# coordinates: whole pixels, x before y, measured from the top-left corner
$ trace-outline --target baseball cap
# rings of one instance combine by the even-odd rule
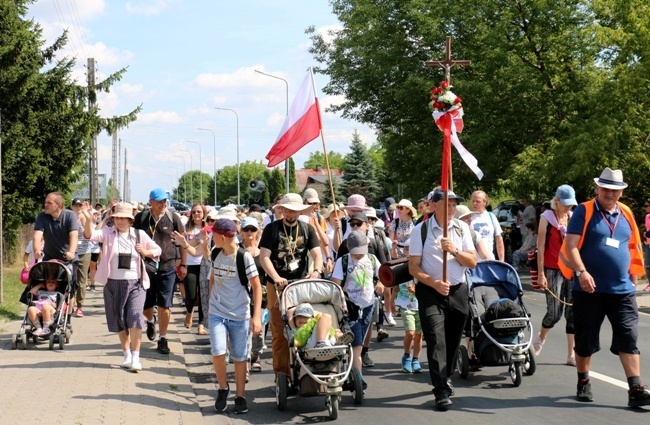
[[[354,220],[358,220],[365,223],[368,223],[368,220],[367,215],[361,212],[357,212],[357,213],[352,214],[350,218],[350,221]]]
[[[256,228],[257,230],[260,227],[259,222],[256,218],[252,217],[248,217],[244,218],[241,224],[241,228],[244,229],[248,227],[248,226],[252,226]]]
[[[151,200],[158,201],[162,201],[167,199],[167,194],[164,189],[160,188],[155,188],[150,192],[149,199]]]
[[[444,198],[444,190],[440,189],[436,189],[438,190],[435,190],[431,199],[434,203]],[[460,203],[464,202],[464,198],[456,196],[454,192],[451,190],[447,190],[448,199],[457,201],[457,203]]]
[[[564,206],[574,206],[578,204],[575,198],[575,190],[569,185],[565,184],[558,187],[556,191],[556,196]]]
[[[350,233],[347,238],[347,242],[350,254],[368,254],[368,239],[365,233],[357,230]]]
[[[228,238],[234,238],[237,233],[237,228],[235,224],[232,220],[224,218],[219,218],[212,227],[212,232],[218,234],[222,235]]]
[[[71,204],[74,205],[81,205],[83,204],[83,200],[79,198],[75,198],[73,199]]]
[[[317,191],[313,188],[309,188],[304,191],[303,196],[303,200],[311,204],[312,203],[320,203],[320,202]]]

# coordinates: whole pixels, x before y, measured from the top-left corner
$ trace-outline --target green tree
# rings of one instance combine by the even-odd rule
[[[304,169],[309,169],[326,168],[326,163],[324,153],[320,151],[316,151],[310,153],[307,161],[303,165]],[[328,152],[328,157],[330,169],[335,170],[340,170],[344,169],[345,161],[343,155],[337,152]]]
[[[266,167],[261,161],[246,161],[240,164],[240,199],[242,203],[246,203],[252,198],[257,199],[261,195],[252,194],[249,188],[249,182],[252,180],[263,180]],[[237,165],[226,166],[221,169],[219,173],[217,184],[220,195],[219,198],[222,202],[227,199],[235,203],[237,202]]]
[[[271,170],[265,170],[265,174],[267,186],[267,191],[269,195],[269,202],[266,206],[270,205],[270,202],[274,200],[277,195],[286,193],[286,182],[284,177],[282,173],[278,167],[276,167]]]
[[[345,156],[346,166],[343,178],[345,185],[345,191],[348,196],[355,194],[360,194],[364,196],[368,205],[373,205],[373,202],[378,193],[379,188],[375,176],[375,166],[366,147],[364,146],[359,134],[355,129],[351,143],[351,152]]]
[[[347,199],[342,190],[341,186],[336,179],[333,179],[332,184],[335,196],[338,202],[345,203]],[[323,193],[323,198],[321,204],[326,206],[332,203],[332,197],[330,187],[329,189],[329,185]]]
[[[296,176],[295,172],[296,170],[295,163],[293,159],[294,158],[289,158],[289,170],[287,171],[289,174],[289,186],[291,193],[299,193],[299,190],[296,184]]]

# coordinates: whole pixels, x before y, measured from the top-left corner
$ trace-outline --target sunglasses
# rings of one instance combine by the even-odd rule
[[[349,225],[354,228],[355,227],[361,227],[363,224],[363,222],[359,221],[353,221],[355,222],[350,222]]]
[[[407,208],[405,206],[401,206],[400,205],[396,206],[397,211],[398,210],[402,210]]]
[[[378,220],[377,218],[372,217],[368,217],[368,221],[370,222],[374,222]]]
[[[650,204],[645,204],[644,207],[650,207]]]
[[[244,228],[243,227],[242,231],[247,232],[256,232],[258,229],[252,226],[248,226]]]
[[[206,218],[206,223],[209,223],[216,222],[216,219],[208,218],[207,220]]]
[[[308,202],[309,205],[317,205],[320,203],[318,202]]]

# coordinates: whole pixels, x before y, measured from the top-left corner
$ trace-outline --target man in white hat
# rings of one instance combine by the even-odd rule
[[[565,240],[560,252],[560,267],[567,279],[573,271],[573,312],[575,336],[575,353],[578,378],[577,391],[577,401],[592,402],[593,398],[589,376],[592,355],[600,350],[599,333],[606,316],[612,328],[612,340],[609,350],[620,358],[628,383],[628,407],[650,405],[650,391],[641,381],[640,352],[637,345],[638,333],[638,311],[635,286],[637,277],[644,274],[640,235],[632,212],[629,207],[619,202],[626,185],[621,170],[613,170],[607,167],[595,181],[597,197],[578,206],[569,221]]]
[[[267,299],[270,310],[270,322],[272,333],[273,366],[275,374],[282,371],[287,377],[291,377],[289,365],[289,349],[288,342],[284,334],[284,325],[280,311],[277,296],[290,280],[295,280],[303,278],[318,278],[323,276],[323,261],[320,246],[314,228],[308,224],[298,220],[300,214],[310,205],[304,205],[300,194],[290,193],[282,197],[275,209],[281,208],[283,215],[282,220],[273,221],[264,228],[259,245],[260,249],[260,260],[267,276]],[[313,258],[314,271],[309,275],[307,253]]]

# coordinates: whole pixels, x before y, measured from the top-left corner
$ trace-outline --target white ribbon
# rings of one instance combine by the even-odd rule
[[[454,119],[452,119],[451,132],[451,141],[454,146],[457,150],[463,160],[466,164],[475,174],[480,181],[484,175],[482,171],[478,166],[478,162],[476,158],[462,145],[459,139],[457,134],[456,127]],[[433,115],[434,121],[438,122],[437,121],[445,112],[434,112]],[[462,108],[459,115],[459,117],[462,117]]]

